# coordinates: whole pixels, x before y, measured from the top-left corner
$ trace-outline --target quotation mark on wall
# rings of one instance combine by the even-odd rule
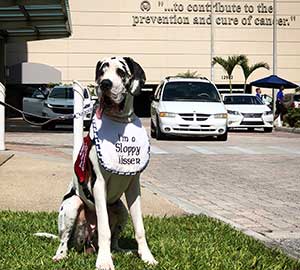
[[[140,5],[140,9],[143,11],[147,11],[146,12],[150,11],[151,7],[151,5],[149,1],[142,1]]]
[[[158,7],[163,7],[164,6],[164,2],[162,1],[158,1]]]

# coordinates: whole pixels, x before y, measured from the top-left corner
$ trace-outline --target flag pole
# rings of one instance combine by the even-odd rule
[[[276,0],[273,0],[273,75],[277,75],[277,11]],[[276,98],[277,93],[276,89],[273,88],[272,94],[273,102],[273,116],[275,116]]]
[[[214,53],[214,19],[213,4],[213,0],[211,0],[211,14],[210,12],[211,19],[210,32],[211,36],[211,40],[210,44],[211,46],[210,50],[211,58],[211,70],[210,79],[213,83],[214,79],[214,67],[213,63]]]

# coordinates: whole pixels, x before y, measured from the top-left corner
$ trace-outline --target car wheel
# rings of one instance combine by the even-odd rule
[[[217,140],[220,141],[227,141],[228,137],[228,130],[226,130],[226,132],[224,134],[217,136]]]
[[[271,133],[273,129],[272,127],[266,127],[265,129],[264,127],[264,132]]]
[[[155,136],[156,134],[156,139],[159,140],[163,140],[165,138],[165,134],[161,131],[159,124],[159,120],[157,118],[157,125],[155,130],[156,132]]]

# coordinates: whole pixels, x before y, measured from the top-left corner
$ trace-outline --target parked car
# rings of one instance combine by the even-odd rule
[[[42,112],[45,100],[46,100],[47,96],[42,93],[39,89],[36,89],[30,97],[24,97],[23,100],[22,108],[24,112],[40,116],[42,116]],[[26,115],[27,119],[38,122],[43,121],[39,118],[38,118],[28,115]]]
[[[218,140],[227,141],[227,113],[221,97],[215,85],[206,78],[194,78],[168,77],[163,80],[155,91],[154,98],[151,104],[151,136],[159,140],[169,135],[184,136],[216,136]]]
[[[74,102],[74,91],[72,86],[55,86],[50,92],[46,98],[39,90],[36,90],[30,98],[27,97],[23,98],[23,111],[41,116],[47,118],[56,118],[56,117],[68,114],[73,114]],[[84,109],[86,110],[90,109],[91,112],[84,117],[84,124],[86,128],[92,115],[92,111],[93,103],[91,99],[90,95],[87,89],[84,89]],[[55,128],[55,125],[59,123],[72,124],[73,120],[57,121],[53,121],[46,125],[42,126],[43,129],[50,129]]]
[[[286,109],[291,108],[300,108],[300,94],[298,93],[288,93],[284,95],[284,98],[283,103]]]
[[[267,105],[263,103],[261,99],[251,94],[225,94],[223,97],[225,106],[227,110],[228,114],[228,128],[247,128],[250,130],[254,130],[254,128],[264,128],[264,132],[272,132],[273,126],[273,114],[271,110]]]

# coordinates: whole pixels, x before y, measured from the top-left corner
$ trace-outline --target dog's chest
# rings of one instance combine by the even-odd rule
[[[100,165],[107,171],[118,175],[129,176],[135,175],[143,171],[149,162],[150,154],[150,150],[149,139],[145,130],[138,118],[133,122],[129,123],[122,123],[114,121],[103,115],[102,119],[93,118],[93,130],[92,134],[96,147],[97,154]]]
[[[139,176],[135,175],[137,176],[129,176],[117,175],[106,172],[102,172],[103,177],[105,178],[106,186],[107,204],[111,204],[117,201],[123,194],[128,188],[132,181],[135,181],[135,178]]]

